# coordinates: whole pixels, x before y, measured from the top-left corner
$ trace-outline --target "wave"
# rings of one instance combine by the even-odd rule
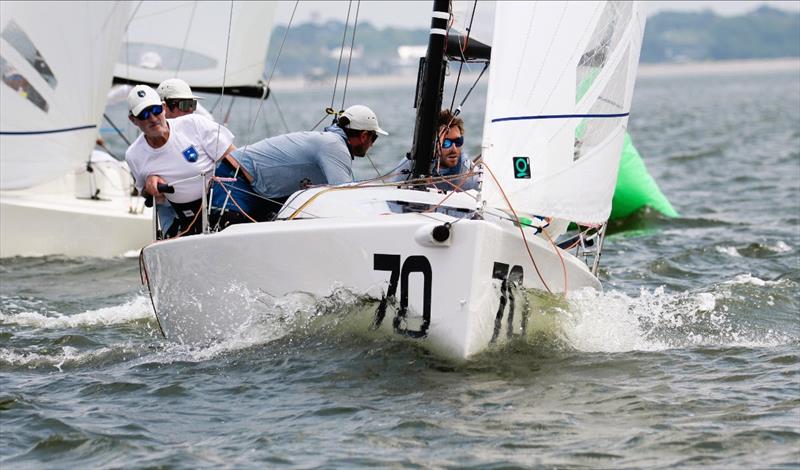
[[[616,291],[608,292],[582,291],[569,298],[569,307],[558,311],[559,335],[564,342],[576,350],[587,352],[657,351],[680,348],[709,347],[771,347],[789,344],[799,339],[791,333],[772,328],[749,314],[756,305],[753,300],[737,303],[741,296],[730,287],[745,285],[769,289],[794,283],[788,280],[766,281],[747,274],[711,287],[708,291],[693,291],[668,293],[663,286],[652,290],[642,289],[637,297]],[[767,298],[773,295],[766,291]]]
[[[0,313],[0,324],[11,324],[46,329],[56,329],[95,326],[107,326],[128,323],[140,320],[154,318],[150,301],[147,297],[139,295],[121,305],[96,309],[72,315],[66,315],[55,312],[42,313],[33,311],[26,311],[10,314]]]

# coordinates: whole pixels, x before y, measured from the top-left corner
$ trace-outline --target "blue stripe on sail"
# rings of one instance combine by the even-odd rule
[[[604,114],[574,114],[552,115],[517,116],[497,118],[491,120],[492,123],[506,121],[529,120],[558,119],[581,118],[616,118],[629,116],[630,112],[626,113]]]
[[[39,131],[0,131],[0,135],[30,135],[47,134],[68,132],[96,128],[96,125],[84,125],[86,126],[81,126],[69,128],[49,130]]]

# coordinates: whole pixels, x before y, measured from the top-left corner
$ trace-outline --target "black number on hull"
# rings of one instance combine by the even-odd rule
[[[513,334],[513,324],[515,308],[515,301],[513,285],[522,286],[524,274],[521,266],[515,265],[509,269],[509,265],[504,263],[495,262],[493,266],[492,278],[501,280],[500,301],[496,315],[493,334],[490,343],[495,343],[500,334],[504,313],[508,304],[508,311],[507,326],[506,334],[507,338],[511,338]],[[527,308],[522,319],[523,334],[527,326]]]
[[[430,263],[425,256],[418,255],[408,257],[401,265],[401,255],[374,254],[374,270],[391,272],[386,296],[384,296],[376,310],[373,324],[373,328],[378,328],[384,320],[389,299],[396,296],[398,281],[400,281],[400,307],[393,320],[393,325],[395,332],[414,338],[420,338],[426,336],[430,324],[432,288],[432,271]],[[409,275],[416,272],[423,274],[423,304],[422,321],[419,330],[408,329],[404,325],[407,314],[409,294]]]

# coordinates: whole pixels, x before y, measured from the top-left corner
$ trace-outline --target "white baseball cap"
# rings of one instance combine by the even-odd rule
[[[173,99],[203,99],[203,98],[193,95],[190,86],[183,80],[175,78],[164,80],[158,87],[157,91],[162,100]]]
[[[369,107],[362,105],[353,105],[345,110],[341,115],[347,118],[349,122],[345,127],[350,129],[359,130],[375,131],[377,133],[383,135],[389,135],[388,133],[379,127],[377,118],[374,112]]]
[[[135,116],[147,107],[155,105],[161,105],[162,101],[158,94],[151,87],[144,85],[137,85],[129,92],[127,100],[130,113]]]

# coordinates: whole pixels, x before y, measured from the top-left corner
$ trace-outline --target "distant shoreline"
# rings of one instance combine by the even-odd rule
[[[723,75],[765,73],[785,71],[797,71],[800,75],[800,58],[780,58],[776,59],[758,59],[702,62],[642,64],[639,66],[638,77],[643,78],[700,75]],[[350,76],[348,85],[351,89],[413,87],[416,81],[416,73],[386,75]],[[273,79],[270,84],[270,88],[279,91],[296,91],[312,89],[324,89],[333,85],[334,76],[321,80],[313,80],[303,77],[283,77]],[[466,80],[474,79],[477,74],[466,74],[461,77]]]
[[[638,77],[657,77],[691,75],[716,75],[766,73],[785,71],[796,71],[800,74],[800,58],[778,58],[776,59],[757,59],[676,63],[661,63],[641,64],[638,73]]]

